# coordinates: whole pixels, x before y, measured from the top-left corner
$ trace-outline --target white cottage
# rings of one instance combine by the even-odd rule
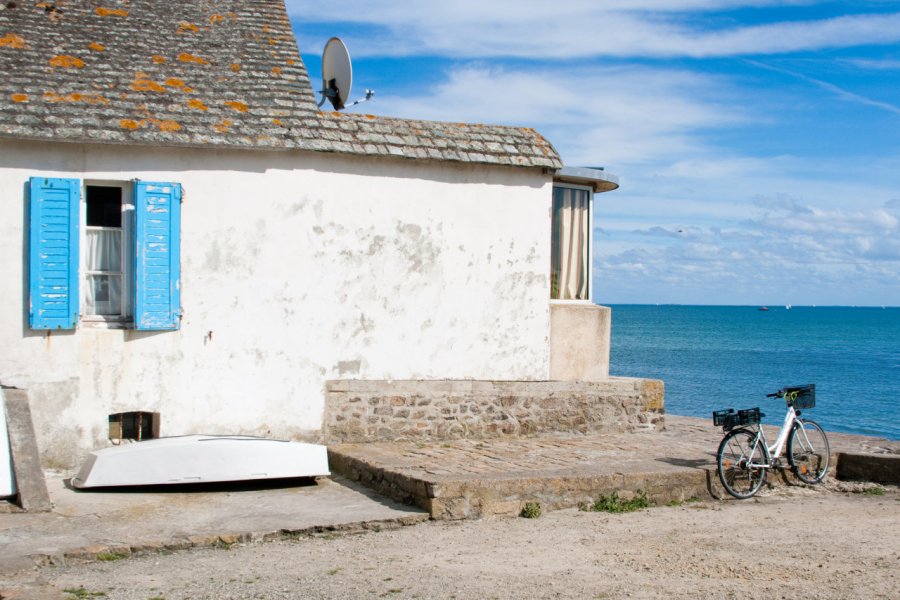
[[[169,3],[135,0],[125,2],[8,3],[0,12],[0,287],[0,383],[27,389],[45,466],[69,468],[86,452],[118,438],[199,433],[238,433],[321,440],[328,392],[350,389],[334,381],[492,381],[603,380],[608,374],[609,312],[590,303],[591,211],[593,192],[615,189],[615,179],[597,170],[564,169],[552,145],[529,129],[319,112],[282,0]]]

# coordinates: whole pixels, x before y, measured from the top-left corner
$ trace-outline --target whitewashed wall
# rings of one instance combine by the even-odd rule
[[[463,166],[432,162],[375,160],[327,154],[198,150],[12,142],[0,142],[0,382],[29,389],[45,466],[71,468],[87,450],[106,444],[108,413],[138,410],[161,412],[161,435],[196,433],[246,433],[285,437],[314,437],[322,424],[324,380],[336,378],[401,379],[429,378],[546,379],[549,373],[550,176],[532,170]],[[182,229],[182,328],[176,332],[145,332],[80,328],[75,332],[36,332],[27,327],[27,181],[30,176],[73,177],[80,179],[174,181],[183,184]]]

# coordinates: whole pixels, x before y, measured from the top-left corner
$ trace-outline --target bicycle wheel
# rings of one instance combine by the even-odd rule
[[[758,439],[758,433],[745,429],[737,429],[728,433],[721,441],[717,454],[717,469],[719,477],[726,491],[733,496],[740,499],[749,498],[756,494],[765,481],[767,469],[763,466],[768,464],[768,458],[764,443]]]
[[[815,422],[810,420],[798,419],[791,431],[787,444],[788,460],[796,476],[802,481],[809,484],[815,484],[821,482],[827,473],[830,461],[830,446],[824,430]]]

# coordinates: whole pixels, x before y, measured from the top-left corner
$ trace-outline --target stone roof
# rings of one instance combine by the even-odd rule
[[[271,149],[292,149],[559,169],[562,163],[552,145],[532,129],[485,125],[417,121],[319,110],[282,0],[201,0],[169,2],[158,0],[72,0],[3,2],[0,7],[0,137],[78,142]]]

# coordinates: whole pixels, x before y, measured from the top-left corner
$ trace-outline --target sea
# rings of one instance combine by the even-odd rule
[[[900,307],[851,307],[771,306],[767,307],[747,306],[621,305],[612,305],[612,321],[610,375],[662,379],[665,384],[665,406],[668,414],[710,418],[715,409],[760,407],[766,415],[764,422],[780,426],[785,413],[785,401],[765,396],[786,386],[816,384],[816,408],[803,411],[804,416],[818,421],[826,430],[900,440]]]

